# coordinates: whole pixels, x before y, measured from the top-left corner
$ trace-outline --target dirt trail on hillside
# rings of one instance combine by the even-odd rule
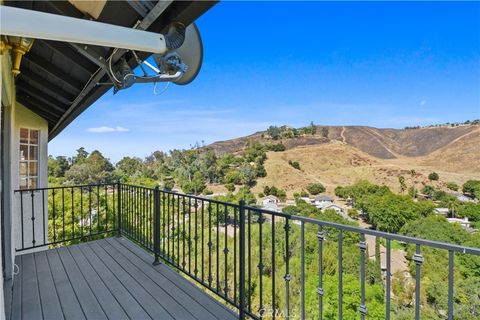
[[[370,134],[382,147],[390,153],[396,158],[404,158],[405,156],[398,154],[386,146],[381,140],[382,136],[380,134],[369,128],[364,128],[363,130]]]
[[[346,130],[346,128],[347,127],[343,126],[340,135],[342,139],[344,144],[348,143],[346,142],[346,138],[344,134]]]

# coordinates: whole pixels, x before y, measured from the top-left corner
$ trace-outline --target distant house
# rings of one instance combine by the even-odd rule
[[[314,200],[314,204],[317,208],[322,209],[326,206],[330,204],[333,204],[334,200],[331,197],[323,195],[318,195],[320,196],[316,196]]]
[[[344,213],[344,209],[341,207],[333,203],[331,203],[324,206],[323,205],[322,211],[324,210],[331,209],[336,211],[336,213],[340,214]]]
[[[455,223],[459,224],[464,228],[470,228],[470,223],[467,217],[466,217],[462,219],[458,218],[447,218],[447,221],[450,223]]]
[[[433,211],[433,212],[435,215],[439,215],[447,217],[449,213],[449,209],[447,208],[435,208]]]
[[[312,199],[308,197],[300,197],[300,200],[302,200],[306,202],[311,204],[312,203],[313,203]]]
[[[472,197],[468,195],[460,193],[456,193],[458,194],[454,194],[458,201],[465,202],[475,202],[475,199]]]
[[[261,199],[261,205],[264,206],[272,205],[276,205],[281,202],[280,201],[277,197],[272,195],[269,195]]]

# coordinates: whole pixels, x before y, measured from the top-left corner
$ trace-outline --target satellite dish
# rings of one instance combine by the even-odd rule
[[[156,66],[150,63],[146,60],[142,62],[138,58],[134,51],[133,54],[139,63],[144,75],[137,75],[132,70],[124,58],[116,64],[114,69],[109,65],[110,76],[114,85],[114,93],[130,87],[136,83],[144,83],[173,82],[179,85],[185,85],[193,81],[199,72],[203,61],[203,48],[201,38],[198,30],[194,22],[186,28],[182,23],[174,22],[169,27],[168,32],[164,35],[167,48],[170,48],[166,53],[153,55]],[[152,75],[147,73],[145,69],[140,65],[143,63],[156,73]]]
[[[185,38],[182,45],[179,48],[162,55],[158,54],[152,55],[158,67],[158,69],[163,71],[163,73],[172,74],[172,75],[181,70],[181,75],[171,80],[173,82],[179,85],[185,85],[193,81],[199,72],[203,61],[203,47],[199,31],[195,24],[193,23],[185,29]]]

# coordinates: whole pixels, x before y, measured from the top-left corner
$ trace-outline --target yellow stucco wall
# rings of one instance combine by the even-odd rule
[[[20,231],[19,196],[14,194],[14,190],[19,189],[19,140],[20,128],[25,128],[36,129],[40,131],[39,144],[39,161],[38,166],[39,174],[38,187],[47,187],[48,181],[48,173],[47,169],[48,159],[48,122],[44,119],[17,102],[15,94],[15,80],[12,75],[11,70],[11,60],[9,52],[5,52],[0,56],[1,60],[0,79],[0,92],[2,115],[3,118],[1,123],[0,130],[2,136],[0,149],[3,160],[3,166],[0,178],[0,186],[3,192],[2,205],[2,214],[4,222],[5,270],[5,279],[12,278],[14,268],[13,268],[15,252],[15,248],[18,244],[21,235]],[[3,277],[0,277],[0,320],[4,315],[4,304]],[[28,219],[23,222],[28,229]],[[39,220],[40,225],[45,222]],[[37,201],[41,201],[40,196]]]

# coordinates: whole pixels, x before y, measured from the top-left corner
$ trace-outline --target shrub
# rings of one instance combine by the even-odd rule
[[[232,183],[228,183],[224,185],[227,190],[227,191],[232,192],[236,191],[235,190],[235,185]]]
[[[469,180],[465,182],[462,189],[463,193],[468,194],[478,199],[480,199],[480,180]]]
[[[206,195],[212,195],[213,193],[213,191],[207,188],[203,190],[203,194]]]
[[[447,188],[453,191],[458,191],[459,187],[456,183],[452,182],[448,182],[447,184]]]
[[[295,161],[291,161],[290,159],[289,164],[289,165],[298,170],[302,170],[301,169],[299,162]]]
[[[282,199],[285,199],[286,197],[286,193],[285,191],[274,186],[268,187],[270,186],[265,186],[263,192],[265,196],[272,195]]]
[[[279,152],[287,150],[286,149],[285,145],[281,144],[283,143],[277,143],[279,144],[274,144],[270,145],[270,150],[275,152]]]
[[[359,215],[359,213],[357,209],[353,208],[349,208],[347,212],[348,216],[352,218],[353,219],[358,219]]]
[[[229,183],[237,185],[241,184],[241,176],[239,171],[235,169],[228,172],[227,173],[224,178],[225,183]]]
[[[307,190],[310,194],[315,195],[316,195],[320,193],[325,192],[326,189],[325,188],[321,183],[312,183],[307,186]]]
[[[163,185],[163,188],[166,190],[172,190],[174,188],[175,182],[172,178],[171,180],[166,180]]]
[[[300,196],[303,197],[308,197],[309,196],[308,192],[307,192],[304,190],[303,189],[300,193]]]
[[[431,172],[428,176],[429,180],[434,181],[435,181],[439,180],[439,176],[438,173],[434,172]]]

